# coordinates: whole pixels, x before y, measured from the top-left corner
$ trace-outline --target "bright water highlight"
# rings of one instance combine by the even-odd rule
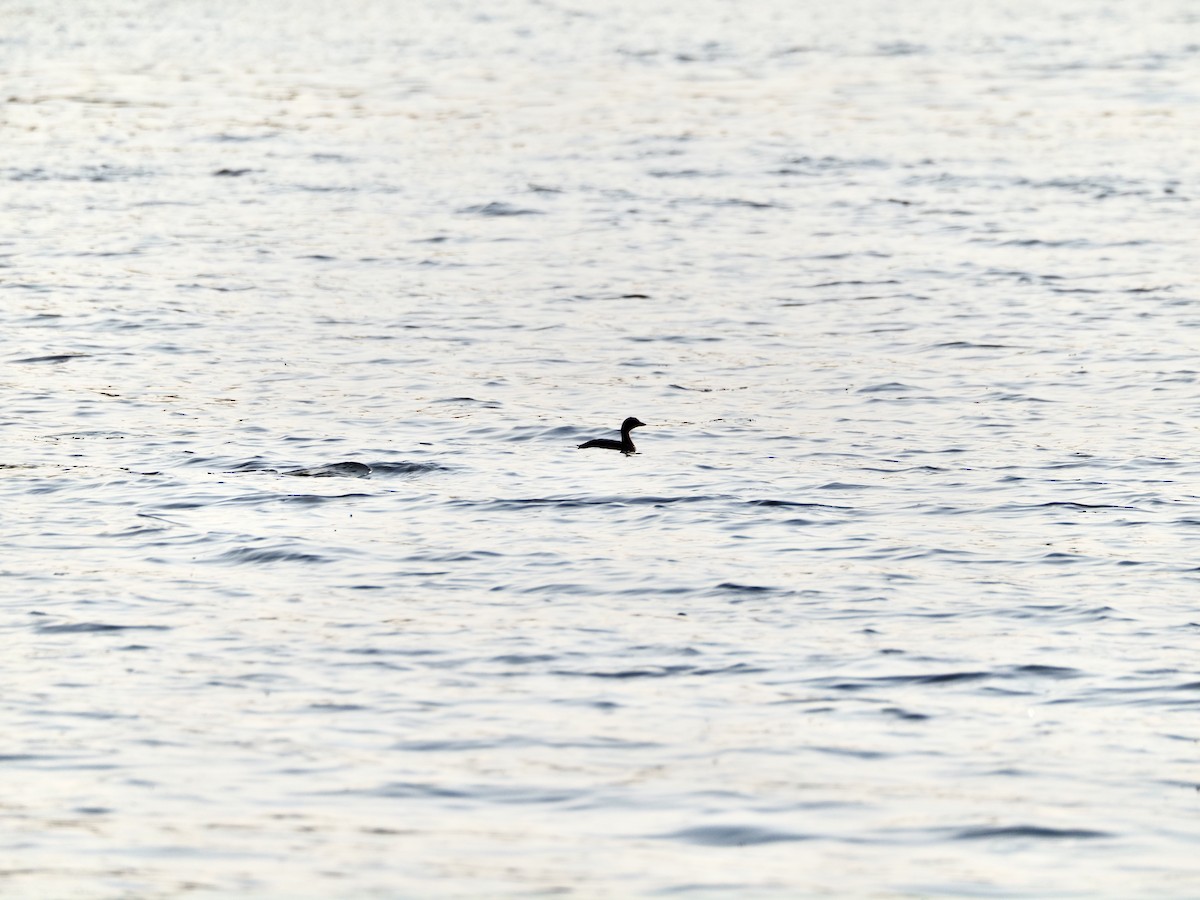
[[[0,896],[23,897],[1195,897],[1198,893],[1200,470],[1195,202],[1200,116],[1197,15],[1191,4],[687,3],[226,4],[109,0],[92,6],[4,4],[5,136],[0,264],[3,490]],[[638,416],[637,455],[574,449]]]

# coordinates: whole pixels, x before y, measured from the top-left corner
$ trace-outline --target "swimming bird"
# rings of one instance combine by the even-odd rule
[[[600,448],[618,450],[627,454],[635,453],[636,449],[629,433],[635,428],[646,425],[635,417],[627,417],[621,425],[621,440],[603,439],[593,439],[579,445],[577,449]]]

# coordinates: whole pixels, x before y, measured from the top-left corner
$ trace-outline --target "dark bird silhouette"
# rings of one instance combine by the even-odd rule
[[[577,449],[598,448],[618,450],[627,454],[635,453],[636,449],[629,433],[635,428],[646,425],[635,417],[627,417],[621,425],[621,440],[605,439],[593,439],[579,445]]]

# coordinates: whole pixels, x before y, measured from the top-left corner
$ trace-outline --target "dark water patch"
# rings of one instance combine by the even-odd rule
[[[1013,183],[1017,186],[1031,188],[1037,190],[1056,190],[1082,194],[1095,199],[1103,199],[1114,196],[1150,196],[1153,191],[1142,183],[1118,178],[1055,178],[1043,180],[1024,178],[1016,178]]]
[[[308,193],[327,194],[352,194],[357,193],[361,190],[358,186],[303,183],[295,183],[290,186],[292,190]],[[375,192],[380,192],[385,189],[380,188],[374,188]]]
[[[689,168],[685,169],[650,169],[647,174],[656,178],[717,178],[726,177],[729,173],[718,170],[705,171],[700,169]]]
[[[956,684],[976,682],[995,677],[996,673],[983,671],[966,671],[938,673],[849,678],[824,676],[808,680],[806,683],[823,686],[828,689],[851,692],[874,689],[880,687],[911,685],[935,685]]]
[[[625,680],[647,678],[662,678],[694,673],[696,666],[680,665],[660,666],[603,671],[553,670],[550,674],[560,676],[594,678],[609,680]]]
[[[1129,687],[1118,687],[1110,685],[1083,691],[1071,696],[1058,697],[1044,701],[1046,705],[1059,706],[1087,705],[1101,707],[1119,706],[1140,709],[1160,708],[1194,710],[1200,701],[1193,695],[1200,691],[1200,682],[1189,682],[1177,685],[1158,683],[1144,683]],[[1135,679],[1121,678],[1122,683]]]
[[[1101,510],[1125,510],[1140,511],[1138,507],[1123,505],[1095,503],[1085,503],[1074,501],[1049,501],[1041,504],[1006,504],[992,509],[997,512],[1010,511],[1022,512],[1040,509],[1061,509],[1085,512]]]
[[[578,301],[606,301],[626,299],[651,299],[651,295],[638,292],[629,293],[616,291],[605,291],[592,293],[574,293],[569,296],[562,298],[560,302],[572,303]]]
[[[236,474],[242,472],[260,472],[274,474],[278,474],[278,470],[262,457],[254,457],[243,461],[231,464],[222,464],[223,474]],[[184,460],[183,464],[190,466],[209,466],[222,463],[217,458],[195,456]]]
[[[1156,779],[1154,783],[1170,788],[1174,788],[1186,790],[1192,792],[1200,793],[1200,783],[1175,779]]]
[[[507,442],[524,443],[535,440],[548,440],[554,438],[568,438],[572,441],[576,441],[581,434],[580,429],[565,425],[550,427],[531,425],[514,425],[505,432],[501,439]],[[500,433],[502,429],[491,426],[482,426],[472,430],[471,434],[490,435]],[[575,449],[571,446],[563,449]]]
[[[1115,614],[1116,610],[1107,606],[1077,608],[1064,604],[1040,604],[1032,603],[1011,607],[1000,607],[987,611],[986,614],[1019,619],[1046,619],[1058,621],[1081,622],[1097,622],[1112,619],[1118,621],[1129,621],[1124,617]]]
[[[801,509],[822,509],[848,511],[853,507],[838,506],[829,504],[794,501],[789,501],[769,499],[744,501],[746,506],[772,508]],[[714,499],[727,499],[723,497],[715,497]]]
[[[824,304],[839,304],[886,299],[893,299],[906,296],[902,294],[890,294],[886,295],[874,294],[867,294],[863,295],[857,295],[808,299],[801,300],[793,297],[777,298],[780,306],[784,308],[801,308]],[[896,328],[888,327],[868,330],[866,334],[876,334],[910,330],[910,325]]]
[[[615,592],[623,596],[639,597],[644,598],[648,596],[667,597],[694,593],[694,588],[680,586],[674,587],[638,587],[625,589]],[[595,591],[595,586],[589,588],[589,593]],[[678,615],[686,615],[686,613],[678,613]]]
[[[456,551],[448,553],[429,552],[410,555],[405,557],[404,562],[435,562],[439,563],[456,562],[464,562],[482,560],[491,560],[503,557],[503,554],[495,551],[481,550],[473,551]]]
[[[371,498],[370,494],[357,492],[344,494],[328,495],[289,494],[276,497],[277,502],[285,504],[292,504],[300,506],[317,506],[342,501]]]
[[[85,166],[75,171],[50,171],[41,167],[35,167],[27,169],[8,169],[8,176],[10,181],[48,181],[101,183],[105,182],[128,181],[152,175],[148,170],[101,164]]]
[[[695,895],[702,897],[714,897],[718,898],[748,896],[753,896],[754,890],[745,883],[721,881],[706,881],[704,882],[688,882],[672,885],[658,889],[651,893],[655,896]]]
[[[389,661],[385,659],[370,659],[363,662],[345,662],[332,664],[336,667],[357,670],[377,670],[392,673],[408,673],[412,671],[412,667]]]
[[[439,472],[451,471],[450,467],[434,463],[421,463],[403,461],[399,462],[372,462],[369,467],[375,475],[418,475]]]
[[[979,215],[977,211],[956,207],[928,207],[922,210],[920,214],[929,217],[973,217]]]
[[[203,140],[216,143],[247,143],[271,139],[277,137],[280,132],[272,130],[265,130],[258,133],[250,134],[244,133],[238,134],[226,132],[220,132],[206,136]]]
[[[763,594],[770,593],[777,593],[784,590],[778,587],[768,586],[742,584],[731,582],[723,582],[715,586],[714,590],[718,592],[729,593]]]
[[[155,625],[122,625],[94,622],[79,622],[66,624],[44,625],[34,624],[34,630],[39,634],[73,634],[96,633],[110,633],[136,630],[163,631],[171,630],[171,626]]]
[[[1041,562],[1052,565],[1068,565],[1081,563],[1094,562],[1093,558],[1082,554],[1057,551],[1053,551],[1042,555],[1039,558]]]
[[[989,238],[969,238],[971,242],[987,243],[1003,247],[1038,248],[1082,248],[1095,246],[1091,242],[1083,239],[1066,239],[1054,240],[1027,238],[997,241]]]
[[[524,735],[513,735],[500,738],[457,739],[401,741],[391,745],[392,749],[408,752],[472,752],[494,750],[502,748],[534,748],[632,750],[652,750],[663,746],[660,742],[630,741],[614,738],[601,738],[578,740],[545,739]]]
[[[521,805],[530,804],[557,804],[575,800],[582,796],[582,792],[515,784],[478,784],[455,788],[436,784],[413,782],[393,782],[377,787],[359,791],[330,791],[316,793],[328,796],[366,796],[416,800],[427,799],[469,801],[473,803],[486,802]]]
[[[892,474],[896,474],[913,472],[934,473],[944,473],[951,470],[945,468],[931,465],[918,465],[916,466],[888,467],[862,466],[858,467],[859,471]],[[935,509],[926,510],[926,512],[950,513],[957,512],[975,512],[975,510],[960,510],[948,507],[939,507]]]
[[[355,647],[343,649],[344,653],[366,656],[388,656],[421,657],[440,656],[445,655],[446,651],[438,649],[424,647],[404,648]]]
[[[821,282],[816,283],[810,286],[813,289],[823,289],[833,287],[843,287],[847,286],[856,287],[867,286],[896,285],[902,283],[895,279],[865,280],[852,280],[837,280]]]
[[[1114,837],[1111,833],[1097,830],[1085,829],[1061,829],[1032,825],[1017,825],[1015,826],[981,827],[971,827],[959,829],[951,835],[952,839],[965,841],[1015,838],[1022,839],[1050,840],[1092,839]]]
[[[471,397],[460,397],[444,398],[431,401],[435,404],[440,405],[471,406],[487,409],[497,409],[503,406],[501,402],[493,400],[481,400]]]
[[[710,825],[690,828],[658,836],[664,838],[698,846],[715,847],[742,847],[784,842],[794,842],[810,840],[811,836],[797,833],[780,831],[753,826],[735,825]]]
[[[35,715],[82,719],[101,721],[137,720],[140,716],[135,713],[126,713],[101,710],[78,710],[44,707],[34,710]],[[71,769],[105,771],[119,768],[118,764],[106,763],[86,763],[79,765],[61,767]]]
[[[493,201],[482,205],[473,205],[462,208],[457,211],[461,214],[477,215],[487,217],[512,217],[517,216],[540,215],[545,214],[541,211],[535,209],[518,207],[504,202]]]
[[[486,500],[482,501],[468,500],[451,501],[450,505],[464,507],[487,507],[503,510],[523,511],[533,508],[572,509],[576,508],[662,506],[708,502],[718,498],[705,495],[691,496],[632,496],[613,495],[596,497],[576,496],[553,498],[530,498]]]
[[[1055,679],[1070,679],[1082,677],[1085,673],[1075,668],[1040,664],[1029,664],[1012,667],[1011,673],[1015,675],[1027,675]]]
[[[773,170],[770,174],[785,175],[820,175],[841,172],[845,170],[876,169],[888,169],[891,164],[885,160],[873,158],[844,158],[830,155],[824,156],[788,156],[781,161],[781,167]]]
[[[813,752],[842,757],[872,761],[889,758],[892,754],[881,751],[865,750],[854,748],[815,745],[807,748]]]
[[[226,551],[214,557],[211,561],[220,563],[237,564],[267,564],[285,562],[320,563],[330,562],[329,558],[317,554],[279,548],[266,548],[238,547]]]
[[[880,43],[876,45],[874,55],[891,57],[900,56],[922,55],[930,53],[928,46],[900,40]]]
[[[418,267],[429,268],[454,269],[469,268],[468,264],[457,260],[426,258],[417,263]],[[404,326],[407,327],[416,327],[414,326]]]
[[[181,290],[209,290],[219,292],[239,292],[252,291],[256,289],[256,285],[239,285],[235,286],[211,284],[193,283],[179,283],[174,286]]]
[[[542,742],[516,737],[500,738],[426,740],[402,741],[391,744],[389,749],[405,752],[430,753],[458,753],[496,750],[502,748],[525,748],[536,745],[542,745]]]
[[[728,675],[759,674],[771,671],[772,670],[744,663],[736,663],[726,666],[708,668],[696,668],[693,673],[697,676]]]
[[[685,64],[700,63],[716,63],[720,61],[727,61],[733,58],[734,52],[731,47],[725,46],[715,41],[707,41],[692,52],[677,52],[673,56],[674,61]]]
[[[893,706],[881,709],[879,713],[904,721],[924,721],[933,718],[928,714],[912,712],[903,708]]]
[[[1176,284],[1151,286],[1123,289],[1123,293],[1137,294],[1154,293],[1166,293],[1175,291]],[[1193,301],[1187,300],[1169,304],[1170,305],[1182,305],[1191,306]]]
[[[998,350],[1002,349],[1009,350],[1014,349],[1012,345],[999,344],[993,343],[980,343],[968,341],[950,341],[930,345],[928,349],[945,349],[968,350],[975,349]]]
[[[679,344],[712,343],[722,342],[726,339],[720,335],[702,334],[656,334],[652,336],[637,335],[624,338],[633,343],[666,343]]]
[[[290,496],[306,496],[304,495],[292,495],[269,492],[256,492],[195,505],[208,506],[254,506],[267,505],[279,502],[284,502]],[[165,506],[158,508],[186,509],[191,507],[183,505],[173,505],[169,507]],[[274,474],[274,470],[269,470]]]
[[[372,473],[372,468],[365,464],[353,461],[345,461],[313,467],[283,471],[281,474],[288,476],[301,477],[340,477],[369,478]]]
[[[913,386],[898,382],[884,382],[859,388],[855,393],[864,394],[889,393],[897,393],[921,391],[921,389]]]
[[[790,208],[785,205],[779,203],[768,201],[760,201],[737,198],[724,198],[722,199],[712,200],[707,202],[714,206],[728,208],[739,208],[759,210],[774,209],[785,209]]]
[[[438,785],[407,782],[394,782],[370,789],[355,791],[341,791],[317,792],[335,795],[367,795],[379,797],[406,799],[463,799],[474,796],[470,791],[451,788]]]
[[[987,401],[1029,403],[1049,404],[1056,402],[1027,394],[1009,391],[992,391],[980,398],[981,402]]]
[[[595,589],[594,587],[583,583],[557,582],[552,583],[521,587],[503,586],[497,585],[492,587],[491,590],[515,591],[522,594],[547,594],[568,596],[577,595],[586,595],[592,593]]]
[[[86,353],[65,353],[59,354],[21,358],[9,361],[13,364],[59,363],[68,362],[75,359],[86,358],[92,356],[92,354]]]

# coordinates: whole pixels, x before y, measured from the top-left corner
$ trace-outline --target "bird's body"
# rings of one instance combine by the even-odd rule
[[[637,451],[629,433],[635,428],[646,425],[635,417],[627,417],[621,425],[621,440],[605,439],[594,439],[578,445],[578,449],[599,448],[617,450],[627,454],[631,454]]]

